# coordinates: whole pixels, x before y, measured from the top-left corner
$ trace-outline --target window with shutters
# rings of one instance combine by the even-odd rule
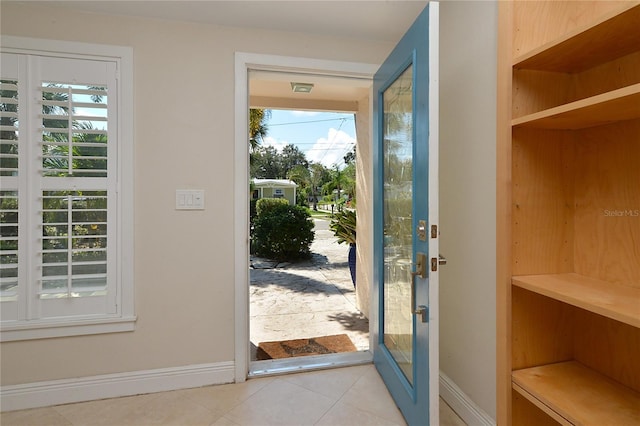
[[[132,330],[135,319],[133,312],[132,228],[133,216],[132,147],[131,50],[127,48],[3,37],[0,80],[0,249],[0,306],[3,341]]]

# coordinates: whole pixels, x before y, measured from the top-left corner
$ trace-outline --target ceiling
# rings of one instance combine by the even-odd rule
[[[294,0],[282,1],[260,0],[118,0],[23,0],[23,2],[44,4],[49,7],[63,7],[90,12],[185,21],[235,27],[246,27],[269,30],[281,30],[380,41],[397,42],[426,5],[427,0]]]
[[[254,1],[250,0],[223,1],[219,0],[147,0],[143,1],[113,0],[108,1],[100,0],[45,1],[25,0],[24,2],[42,4],[51,7],[69,8],[91,13],[132,16],[157,19],[178,20],[205,24],[279,31],[301,32],[334,37],[360,39],[397,43],[426,4],[427,0],[357,0],[353,1],[323,0]],[[362,99],[368,94],[370,82],[360,80],[310,75],[299,75],[270,72],[258,72],[250,74],[250,93],[253,98],[291,100],[291,108],[308,109],[313,101],[329,101],[348,102]],[[292,93],[290,82],[314,83],[314,89],[308,94]],[[280,105],[253,105],[266,108]],[[318,105],[329,105],[322,102]]]
[[[262,71],[249,71],[249,91],[251,99],[251,106],[261,108],[276,108],[306,110],[332,110],[346,112],[355,111],[358,107],[356,102],[368,96],[372,84],[372,80],[308,74],[299,74],[282,72]],[[292,83],[310,83],[314,85],[310,93],[294,93],[292,89]]]

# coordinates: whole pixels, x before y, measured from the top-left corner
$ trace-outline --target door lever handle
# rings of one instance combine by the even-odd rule
[[[423,253],[419,252],[417,253],[416,254],[416,263],[415,261],[416,270],[411,272],[412,278],[415,277],[426,278],[426,255]]]
[[[425,253],[418,252],[416,255],[416,270],[411,272],[411,313],[415,315],[419,315],[423,323],[427,321],[427,310],[426,306],[421,305],[416,308],[416,290],[415,285],[416,277],[425,278],[427,277],[426,266],[427,261],[427,257]]]

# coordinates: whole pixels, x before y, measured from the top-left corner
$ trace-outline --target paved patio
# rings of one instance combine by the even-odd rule
[[[296,263],[278,263],[264,259],[251,257],[250,284],[250,341],[256,348],[260,342],[316,337],[338,334],[347,334],[358,350],[367,350],[369,346],[368,321],[356,307],[355,291],[351,281],[347,260],[348,248],[345,244],[338,244],[329,227],[329,220],[315,219],[315,238],[311,247],[312,257],[308,260]]]

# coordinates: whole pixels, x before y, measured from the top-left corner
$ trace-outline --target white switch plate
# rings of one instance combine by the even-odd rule
[[[176,210],[204,210],[205,204],[204,190],[176,190]]]

